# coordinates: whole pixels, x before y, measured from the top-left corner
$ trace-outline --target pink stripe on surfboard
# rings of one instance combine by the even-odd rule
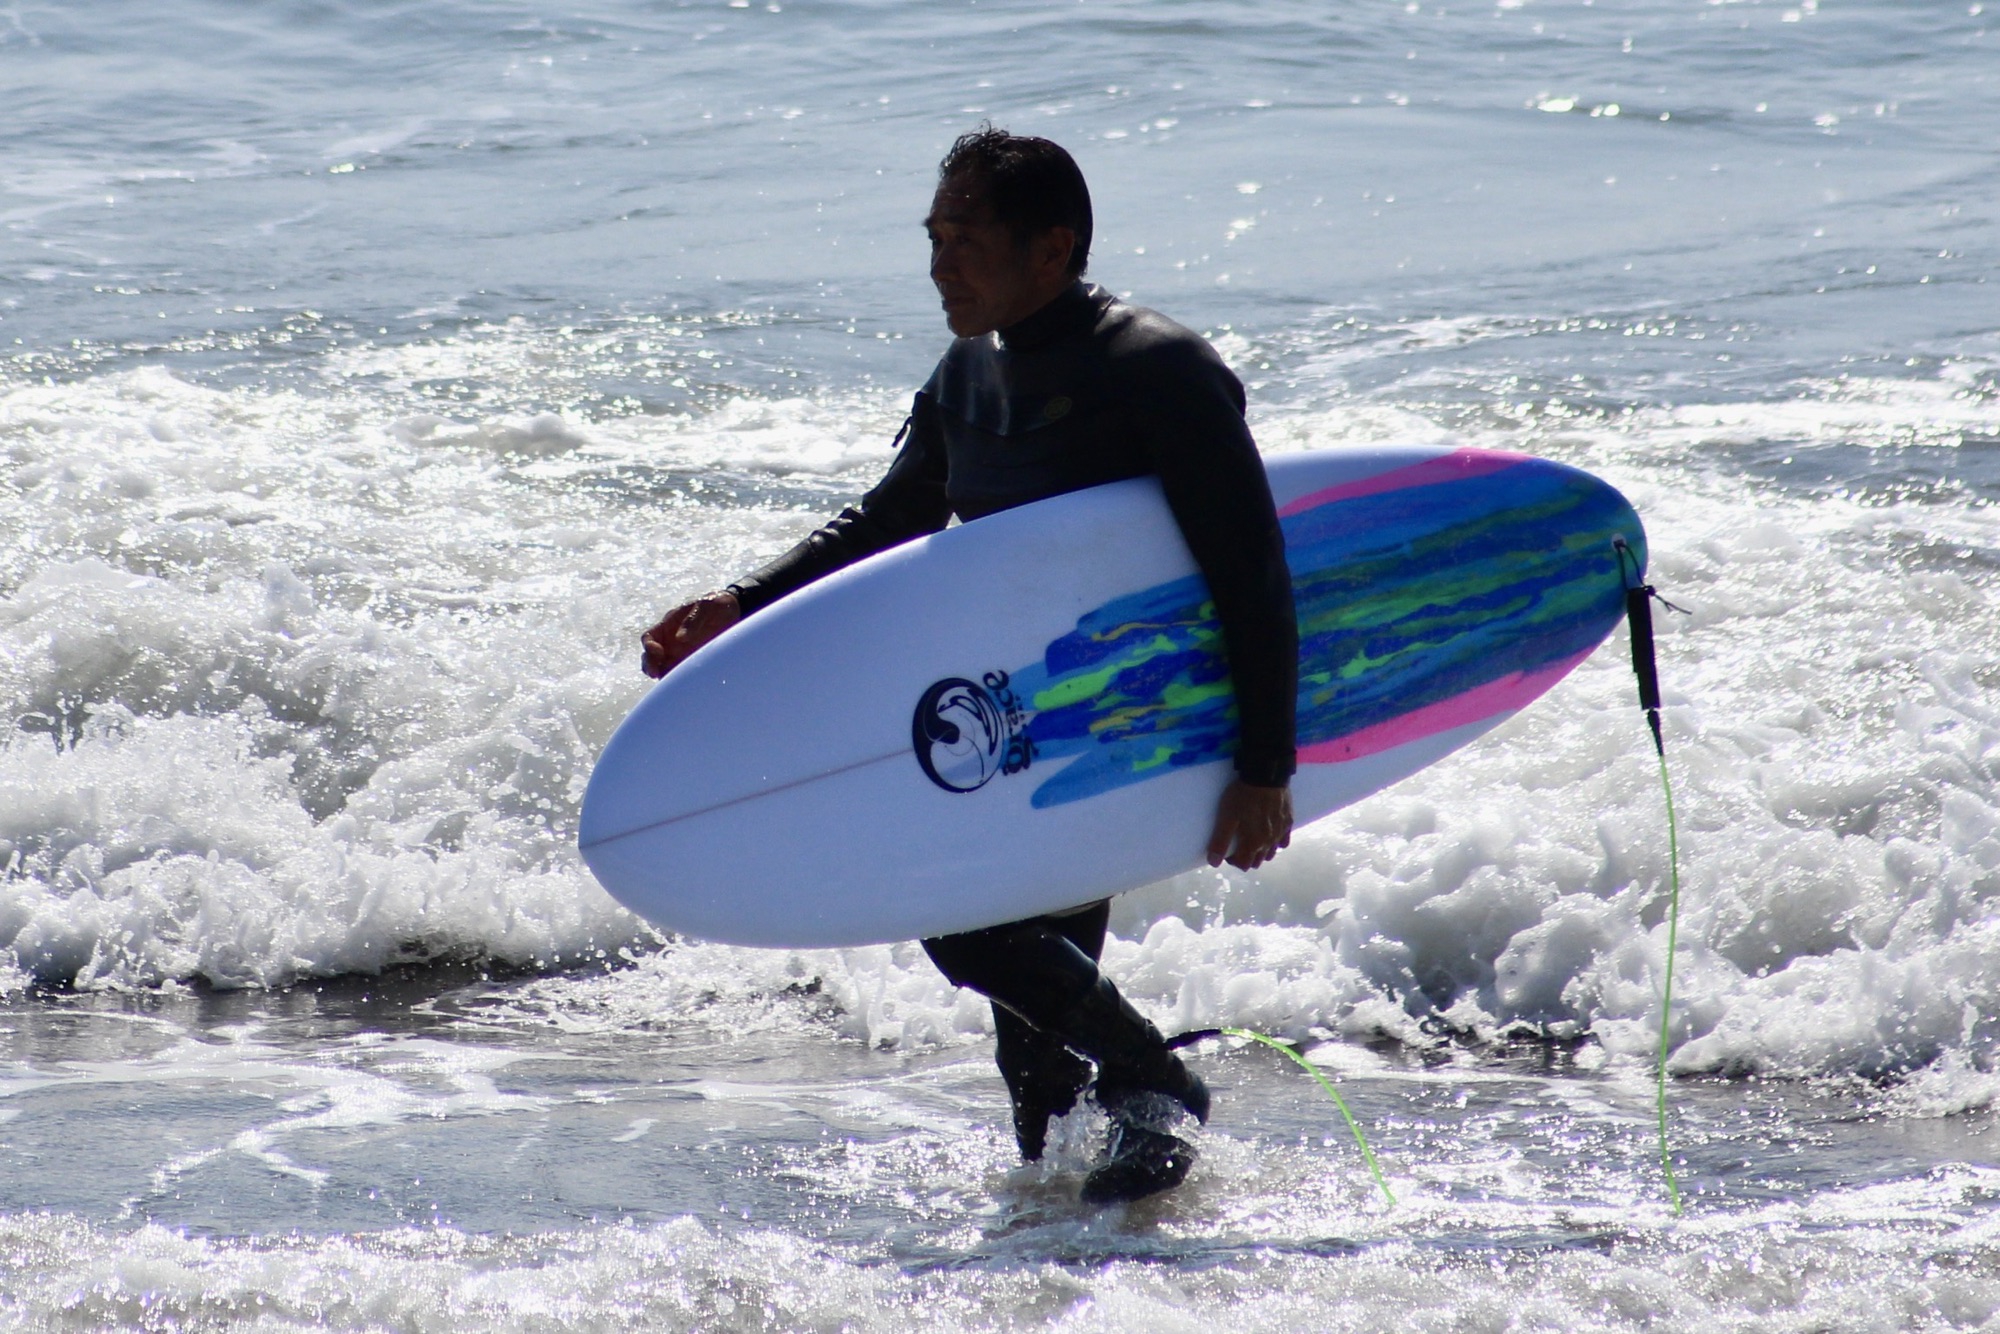
[[[1532,456],[1500,451],[1461,449],[1437,457],[1358,480],[1329,487],[1294,500],[1279,510],[1279,517],[1284,518],[1330,503],[1398,490],[1465,479],[1495,472],[1527,460]]]
[[[1524,707],[1578,665],[1592,650],[1529,671],[1511,674],[1452,697],[1343,736],[1299,748],[1299,763],[1322,764],[1348,762]]]

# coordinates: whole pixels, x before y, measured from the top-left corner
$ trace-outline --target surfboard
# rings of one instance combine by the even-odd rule
[[[625,906],[666,930],[735,944],[802,947],[878,943],[969,930],[1087,903],[1201,865],[1218,795],[1231,776],[1236,711],[1213,605],[1155,479],[1137,479],[1076,492],[956,526],[852,565],[747,618],[692,656],[642,698],[605,747],[584,794],[578,846],[597,879]],[[1294,812],[1303,825],[1438,761],[1528,705],[1590,654],[1623,617],[1625,578],[1614,540],[1623,539],[1643,570],[1645,535],[1632,506],[1601,479],[1551,460],[1473,449],[1406,447],[1309,453],[1267,460],[1293,578],[1301,642]]]

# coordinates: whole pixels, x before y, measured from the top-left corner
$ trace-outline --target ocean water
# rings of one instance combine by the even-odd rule
[[[1934,1330],[2000,1326],[2000,137],[2000,12],[1977,0],[1500,0],[1496,3],[799,0],[657,3],[27,1],[0,12],[0,1324],[21,1329]],[[1092,180],[1100,223],[1092,276],[1209,334],[1245,379],[1267,453],[1402,440],[1525,449],[1598,471],[1639,505],[1666,596],[1661,650],[1684,882],[1668,1126],[1687,1208],[1672,1216],[1657,1163],[1650,1072],[1666,946],[1667,829],[1656,771],[1620,644],[1465,753],[1303,831],[1264,871],[1191,873],[1117,901],[1109,968],[1165,1028],[1242,1025],[1296,1039],[1348,1095],[1398,1198],[1387,1204],[1314,1083],[1264,1048],[1209,1044],[1194,1057],[1219,1096],[1193,1179],[1163,1200],[1098,1212],[1075,1200],[1100,1127],[1074,1114],[1045,1165],[1015,1163],[981,1005],[948,989],[913,946],[784,953],[661,939],[597,890],[573,850],[578,797],[596,750],[641,691],[635,633],[662,610],[775,554],[879,474],[910,394],[944,344],[919,225],[942,148],[983,119],[1064,141]]]

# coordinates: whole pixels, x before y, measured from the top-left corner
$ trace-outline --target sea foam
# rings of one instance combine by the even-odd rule
[[[887,461],[887,439],[853,431],[852,417],[893,425],[894,402],[833,403],[748,397],[681,419],[431,414],[344,377],[383,372],[347,366],[324,391],[203,387],[155,369],[11,390],[0,402],[16,541],[0,611],[5,687],[21,729],[0,752],[0,955],[10,979],[91,987],[271,985],[440,957],[486,958],[536,969],[620,965],[616,974],[548,979],[529,1008],[616,1023],[731,1006],[781,1022],[824,1022],[872,1044],[951,1042],[989,1029],[984,1006],[947,988],[913,946],[766,954],[659,939],[592,886],[571,845],[580,787],[597,749],[640,690],[633,633],[662,608],[779,550]],[[1936,543],[1989,540],[1986,512],[1909,497],[1802,496],[1699,455],[1738,441],[1874,435],[1890,450],[1949,401],[1959,434],[1996,424],[1978,387],[1918,381],[1829,388],[1814,404],[1689,406],[1530,426],[1394,425],[1438,441],[1533,448],[1597,470],[1632,496],[1649,524],[1656,582],[1691,615],[1661,614],[1668,759],[1681,814],[1683,911],[1673,1027],[1677,1070],[1898,1074],[1950,1060],[1975,1083],[1991,1065],[1989,902],[2000,886],[2000,719],[1988,668],[2000,649],[1987,581],[1927,559]],[[1163,1024],[1357,1036],[1586,1039],[1610,1060],[1644,1060],[1654,1040],[1666,945],[1667,835],[1657,771],[1617,637],[1547,697],[1460,755],[1296,835],[1292,850],[1259,873],[1194,871],[1119,899],[1106,963]],[[1273,449],[1337,447],[1391,430],[1374,407],[1337,400],[1259,423]],[[512,335],[403,354],[407,358],[532,363]],[[640,463],[673,476],[747,478],[748,493],[629,486]]]

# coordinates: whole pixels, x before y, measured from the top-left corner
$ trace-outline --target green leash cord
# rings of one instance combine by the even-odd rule
[[[1682,1199],[1668,1144],[1667,1067],[1670,1046],[1673,973],[1677,946],[1680,888],[1677,822],[1660,721],[1661,698],[1656,663],[1650,604],[1655,599],[1671,610],[1683,610],[1661,598],[1653,587],[1644,583],[1639,560],[1622,537],[1613,539],[1625,588],[1627,617],[1639,696],[1655,745],[1666,806],[1670,856],[1670,893],[1667,946],[1656,1069],[1656,1099],[1660,1159],[1675,1217],[1682,1214]]]
[[[1670,895],[1667,952],[1656,1068],[1657,1110],[1660,1158],[1675,1217],[1682,1214],[1682,1200],[1669,1149],[1667,1123],[1667,1064],[1669,1052],[1673,974],[1677,944],[1680,886],[1678,867],[1677,825],[1671,785],[1663,752],[1659,757],[1660,774],[1666,803],[1670,856]]]
[[[1377,1185],[1390,1205],[1395,1205],[1397,1201],[1368,1144],[1361,1128],[1336,1087],[1319,1068],[1306,1060],[1294,1046],[1255,1031],[1239,1027],[1224,1027],[1181,1034],[1169,1041],[1170,1048],[1179,1048],[1208,1038],[1226,1035],[1248,1039],[1278,1051],[1307,1072],[1325,1091],[1333,1101],[1351,1132]]]
[[[1319,1068],[1310,1063],[1292,1046],[1251,1030],[1235,1027],[1221,1028],[1222,1033],[1247,1038],[1279,1051],[1307,1072],[1331,1097],[1351,1132],[1370,1171],[1388,1203],[1393,1206],[1397,1202],[1359,1125],[1336,1087]]]
[[[1660,597],[1652,586],[1644,584],[1639,560],[1622,537],[1613,541],[1626,587],[1627,614],[1640,699],[1655,744],[1665,802],[1669,839],[1670,894],[1667,944],[1656,1069],[1656,1105],[1660,1161],[1675,1217],[1682,1215],[1683,1203],[1668,1140],[1667,1065],[1670,1049],[1674,962],[1677,953],[1680,888],[1677,820],[1660,719],[1661,700],[1657,676],[1650,603],[1656,599],[1671,610],[1682,610]],[[1174,1049],[1211,1037],[1227,1035],[1249,1039],[1280,1052],[1304,1070],[1325,1090],[1346,1122],[1379,1188],[1391,1206],[1397,1202],[1359,1125],[1335,1085],[1291,1045],[1244,1027],[1227,1027],[1181,1034],[1168,1043]]]

